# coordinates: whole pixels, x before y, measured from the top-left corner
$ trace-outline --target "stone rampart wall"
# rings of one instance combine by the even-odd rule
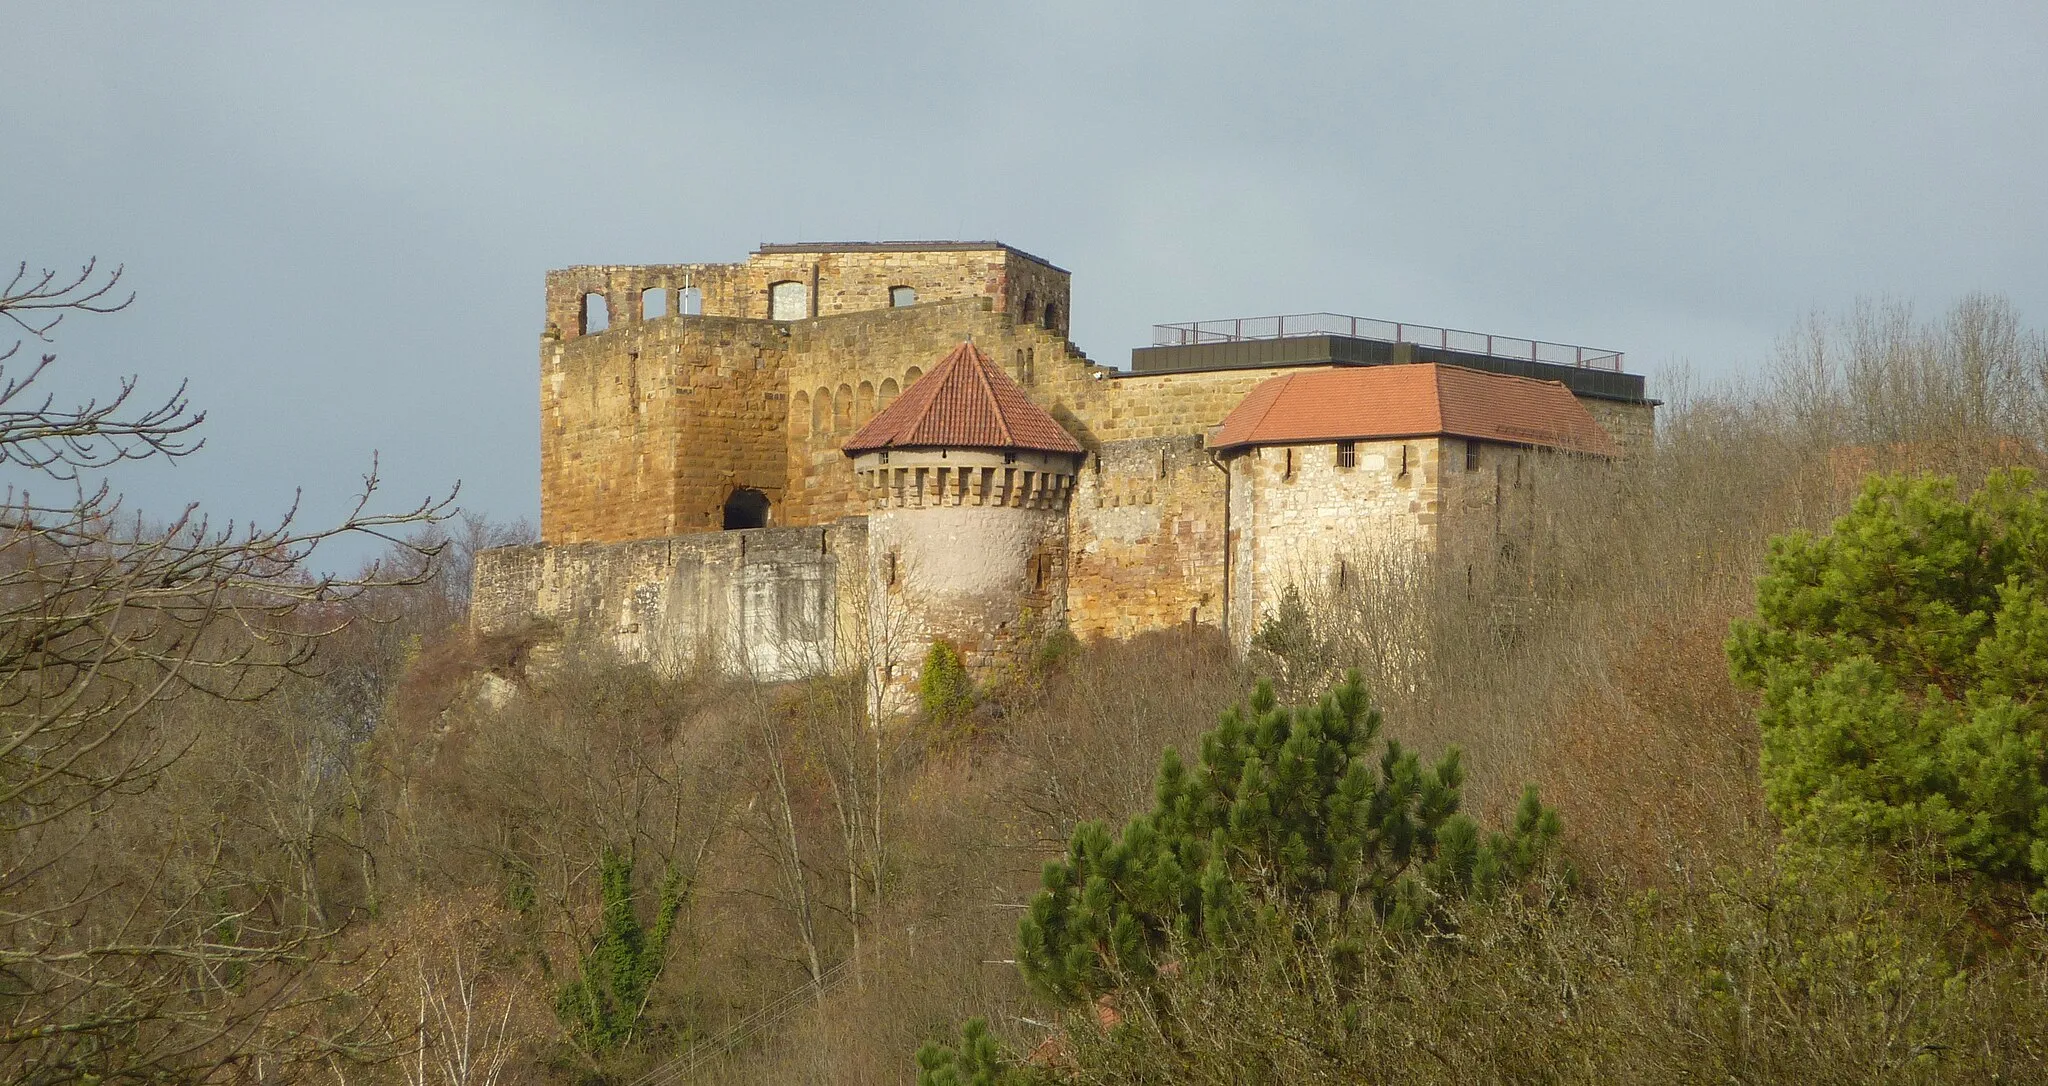
[[[855,519],[825,528],[777,528],[689,535],[621,543],[556,546],[541,544],[480,551],[474,570],[472,622],[482,632],[511,628],[533,615],[559,625],[565,642],[605,645],[629,661],[648,663],[671,675],[698,666],[774,681],[814,675],[859,662],[848,650],[862,633],[867,552],[865,520]]]
[[[1074,634],[1085,638],[1122,638],[1191,621],[1220,628],[1225,622],[1226,473],[1195,434],[1105,443],[1083,463],[1069,512],[1071,550],[1068,587],[1068,619]]]

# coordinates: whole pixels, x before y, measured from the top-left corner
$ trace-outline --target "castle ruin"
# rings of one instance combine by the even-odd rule
[[[984,678],[1015,664],[1052,630],[1114,639],[1181,624],[1215,627],[1242,647],[1288,587],[1329,575],[1360,544],[1434,557],[1500,554],[1535,513],[1535,482],[1548,467],[1577,458],[1613,458],[1650,440],[1654,403],[1613,352],[1327,314],[1161,325],[1127,370],[1095,364],[1068,342],[1069,272],[999,242],[763,245],[743,263],[576,267],[549,273],[540,357],[542,542],[478,555],[472,621],[485,631],[544,616],[570,637],[661,667],[711,666],[772,681],[872,665],[885,686],[902,687],[934,638],[949,640]]]

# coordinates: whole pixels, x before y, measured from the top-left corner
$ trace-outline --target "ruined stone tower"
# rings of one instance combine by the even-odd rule
[[[963,342],[842,446],[856,473],[857,493],[868,507],[868,624],[883,682],[903,690],[932,641],[944,639],[959,649],[972,671],[986,675],[1016,661],[1046,631],[1066,625],[1067,510],[1083,448],[1079,443],[971,342]]]

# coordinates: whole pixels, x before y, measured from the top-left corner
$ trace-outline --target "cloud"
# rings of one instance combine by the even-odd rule
[[[156,507],[198,498],[241,516],[279,509],[303,483],[314,515],[335,510],[374,448],[407,494],[461,477],[473,505],[501,516],[537,513],[536,353],[542,273],[567,263],[739,259],[760,240],[997,236],[1075,271],[1074,337],[1095,359],[1120,363],[1156,322],[1321,308],[1625,349],[1645,367],[1684,357],[1709,375],[1757,361],[1798,314],[1884,291],[1934,311],[1969,289],[2004,291],[2038,322],[2048,321],[2048,144],[2048,15],[2035,5],[1769,4],[1115,5],[1057,2],[1018,8],[929,3],[610,7],[542,3],[47,5],[12,12],[0,62],[9,168],[0,174],[9,258],[64,265],[93,254],[127,264],[141,296],[132,312],[71,328],[63,346],[81,381],[134,369],[158,387],[187,376],[210,415],[211,449],[177,471],[139,474],[129,488]]]

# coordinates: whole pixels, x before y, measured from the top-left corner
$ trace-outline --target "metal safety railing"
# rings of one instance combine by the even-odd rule
[[[1411,344],[1507,359],[1518,359],[1623,373],[1623,352],[1425,325],[1322,312],[1164,324],[1153,326],[1153,346],[1167,347],[1332,335],[1384,342]]]

